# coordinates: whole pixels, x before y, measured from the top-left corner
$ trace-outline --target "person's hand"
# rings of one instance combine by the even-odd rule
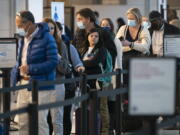
[[[27,65],[21,65],[19,68],[21,73],[22,72],[24,74],[28,74],[29,66]]]
[[[95,57],[93,56],[88,56],[83,59],[84,61],[89,60],[91,60]]]
[[[85,71],[85,67],[84,66],[80,66],[76,68],[76,71],[79,72],[84,72]]]
[[[138,40],[137,39],[136,43],[142,43],[142,41]]]
[[[132,43],[127,40],[122,40],[124,41],[121,41],[123,46],[130,46],[131,44]]]

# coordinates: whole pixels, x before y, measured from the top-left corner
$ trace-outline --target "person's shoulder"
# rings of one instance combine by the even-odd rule
[[[122,29],[127,27],[127,25],[123,25],[119,28]]]
[[[126,25],[124,25],[120,27],[116,35],[116,37],[119,37],[119,34],[125,31],[125,28],[126,30],[128,26]]]
[[[164,29],[166,30],[164,31],[171,32],[170,34],[179,34],[180,32],[179,28],[173,25],[166,23],[165,24],[164,28],[165,27]]]
[[[127,25],[122,25],[124,26],[121,26],[116,34],[116,37],[119,38],[122,36],[124,36],[124,32],[127,27]]]
[[[178,28],[176,26],[166,23],[165,22],[165,27],[174,29]]]
[[[49,32],[49,28],[47,23],[41,22],[43,23],[38,23],[36,24],[39,29],[39,32],[43,33],[44,32]]]
[[[48,39],[52,40],[55,39],[53,37],[49,32],[49,28],[47,23],[38,23],[36,24],[39,30],[38,31],[36,38],[43,38],[43,40],[50,40]]]
[[[123,25],[119,28],[118,32],[119,31],[123,30],[127,28],[127,25]]]

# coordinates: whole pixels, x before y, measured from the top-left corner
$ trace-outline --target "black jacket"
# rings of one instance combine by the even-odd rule
[[[110,53],[112,57],[113,65],[115,64],[115,59],[117,55],[117,52],[115,44],[113,39],[112,38],[112,37],[109,32],[103,29],[97,25],[94,26],[99,29],[104,43],[104,47],[107,48],[107,49]],[[81,30],[79,29],[77,30],[72,43],[76,48],[81,55],[82,55],[83,47],[84,44],[83,44],[87,39],[87,34],[85,30]]]
[[[177,29],[177,27],[172,25],[165,22],[164,25],[164,35],[178,34],[180,34],[180,31],[178,27]],[[149,30],[152,37],[153,32],[152,28],[151,30],[150,28]]]
[[[164,35],[173,35],[180,34],[180,29],[172,25],[165,22],[164,25]],[[150,34],[152,38],[153,30],[151,28],[149,29],[150,33]],[[152,55],[153,53],[152,48],[152,44],[150,47],[150,51]]]
[[[98,49],[92,50],[93,58],[91,60],[87,60],[83,61],[83,63],[85,67],[85,72],[88,74],[101,74],[102,72],[100,67],[99,64],[102,63],[102,65],[107,65],[105,64],[106,62],[106,48],[103,47]],[[87,51],[85,51],[84,53],[83,51],[82,57],[84,56]]]

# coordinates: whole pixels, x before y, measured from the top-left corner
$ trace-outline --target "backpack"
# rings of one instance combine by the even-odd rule
[[[99,64],[99,65],[101,69],[103,75],[104,74],[114,71],[113,70],[112,57],[109,51],[106,49],[106,63],[104,67],[102,63]],[[100,81],[102,81],[104,86],[107,85],[109,85],[111,82],[111,76],[107,76],[109,77],[102,77],[97,79]]]

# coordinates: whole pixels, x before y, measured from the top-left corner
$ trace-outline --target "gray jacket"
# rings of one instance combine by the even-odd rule
[[[61,57],[59,54],[59,60],[58,64],[59,63],[57,67],[57,70],[61,72],[61,70],[63,74],[64,70],[63,72],[64,69],[62,68],[66,67],[64,65],[65,61],[68,63],[75,69],[80,66],[83,66],[83,64],[76,49],[73,45],[70,45],[70,56],[68,54],[68,49],[67,45],[63,42],[62,43],[62,52]],[[57,78],[62,78],[64,75],[60,73],[57,72]],[[72,62],[73,63],[70,63],[69,58],[70,57]]]

